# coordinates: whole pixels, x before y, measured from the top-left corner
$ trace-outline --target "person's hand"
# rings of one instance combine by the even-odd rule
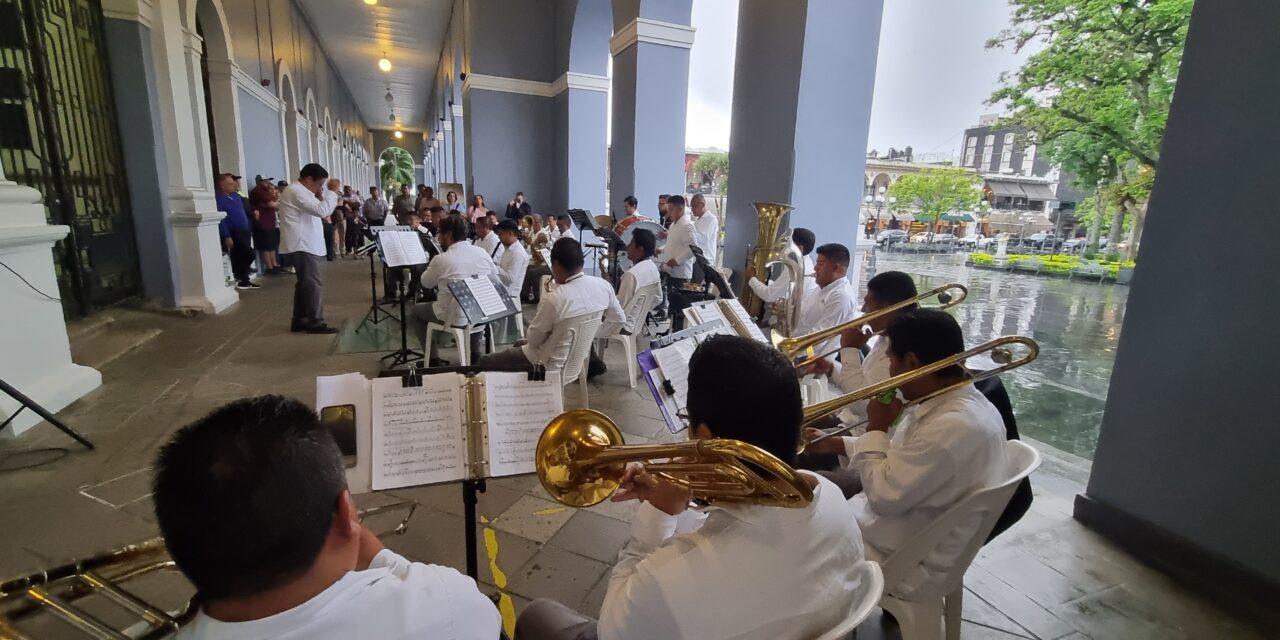
[[[825,358],[819,358],[805,368],[805,373],[820,377],[828,375],[835,369],[832,362]]]
[[[645,501],[666,514],[676,516],[686,510],[692,497],[692,493],[689,489],[648,473],[640,463],[633,463],[628,466],[621,479],[619,491],[611,497],[611,501],[618,502],[633,500]]]
[[[514,206],[516,203],[514,199],[513,199],[509,201],[509,206]]]
[[[756,272],[754,264],[749,264],[746,269],[744,275],[747,280],[749,280],[756,277]]]
[[[873,334],[864,331],[866,325],[858,325],[846,329],[841,332],[840,344],[842,348],[856,348],[860,349],[866,345]]]
[[[231,237],[223,238],[223,245],[226,251],[230,251],[232,248],[234,243]]]
[[[904,403],[896,396],[887,404],[880,402],[878,398],[871,398],[867,404],[867,414],[868,418],[867,431],[876,431],[887,432],[888,428],[896,422],[904,408]]]
[[[672,268],[676,267],[678,263],[675,259],[671,259],[666,262],[666,263],[668,267],[672,267]]]
[[[822,431],[814,428],[805,428],[803,435],[803,439],[807,444],[804,450],[805,454],[845,454],[845,449],[843,441],[840,437],[832,437],[821,440],[816,440],[826,434]]]
[[[361,571],[366,570],[379,552],[385,548],[383,544],[377,536],[370,530],[362,524],[358,524],[360,531],[356,570]]]
[[[525,339],[518,339],[512,346],[517,348],[521,348],[527,344],[527,340]]]
[[[666,239],[668,236],[668,232],[664,230],[665,231],[662,231],[658,232],[658,238],[661,239]]]

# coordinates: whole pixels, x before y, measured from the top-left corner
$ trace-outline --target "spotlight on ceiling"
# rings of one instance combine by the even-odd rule
[[[384,72],[391,72],[392,65],[389,59],[385,57],[385,52],[383,57],[378,62],[378,67]]]
[[[397,139],[402,139],[403,137],[403,132],[397,129],[394,133],[394,137]]]
[[[384,96],[386,102],[390,104],[394,102],[394,98],[393,94],[389,91]]]
[[[364,0],[365,4],[370,5],[368,6],[373,6],[377,4],[378,0]]]

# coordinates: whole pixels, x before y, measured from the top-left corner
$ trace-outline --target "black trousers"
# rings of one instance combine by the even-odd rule
[[[250,269],[254,260],[254,250],[252,244],[252,231],[247,230],[232,230],[230,234],[233,244],[229,252],[233,274],[238,284],[248,284]]]
[[[323,257],[300,251],[288,254],[292,259],[296,277],[293,308],[292,329],[304,329],[324,323],[322,307],[322,284],[319,270]]]
[[[669,304],[669,309],[668,313],[671,320],[672,333],[684,329],[684,320],[683,310],[691,306],[682,289],[683,285],[689,281],[689,279],[666,276],[666,287]]]
[[[335,256],[334,237],[334,225],[329,222],[323,222],[322,225],[326,250],[326,259],[333,260]]]

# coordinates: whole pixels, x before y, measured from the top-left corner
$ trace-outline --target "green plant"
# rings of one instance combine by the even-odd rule
[[[995,259],[992,255],[985,253],[971,253],[967,256],[971,262],[976,265],[981,265],[985,266],[994,264]]]
[[[1113,250],[1106,253],[1104,261],[1110,263],[1115,263],[1120,261],[1120,254],[1117,250]]]
[[[395,193],[402,184],[414,184],[414,159],[408,151],[398,147],[390,147],[382,152],[379,157],[381,162],[380,175],[384,193]]]

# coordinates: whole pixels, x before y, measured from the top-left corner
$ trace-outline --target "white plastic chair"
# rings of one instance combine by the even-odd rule
[[[816,640],[839,640],[847,638],[870,614],[877,606],[884,590],[884,577],[879,564],[873,561],[866,561],[858,568],[858,576],[861,593],[861,601],[857,603],[850,615],[836,627],[820,636]]]
[[[471,362],[470,343],[469,338],[470,334],[486,331],[486,325],[456,327],[433,321],[428,322],[423,344],[426,358],[430,359],[430,354],[435,334],[440,333],[450,334],[454,337],[459,353],[459,366],[469,366]],[[489,350],[493,350],[492,335],[486,332],[486,338]]]
[[[606,344],[616,341],[621,344],[625,353],[628,370],[628,379],[632,388],[636,387],[636,354],[638,350],[638,341],[644,327],[648,315],[656,303],[660,284],[655,282],[639,289],[633,296],[624,310],[626,321],[614,334],[602,337],[600,341]]]
[[[904,640],[936,640],[943,637],[945,615],[945,637],[949,640],[958,640],[960,633],[964,574],[992,530],[1019,483],[1037,468],[1042,460],[1039,452],[1021,441],[1011,440],[1005,443],[1006,458],[1012,471],[1011,476],[999,485],[976,491],[964,498],[881,563],[885,581],[885,593],[880,600],[880,606],[891,613],[898,621]],[[946,540],[953,530],[976,514],[981,514],[980,524],[944,579],[927,581],[904,599],[891,595],[892,589],[912,573],[927,556]]]
[[[588,390],[585,371],[593,342],[601,324],[603,312],[599,311],[564,319],[557,324],[548,340],[551,344],[564,345],[552,353],[545,355],[540,363],[549,371],[559,370],[561,374],[561,381],[564,386],[578,380],[584,409],[588,406]]]

